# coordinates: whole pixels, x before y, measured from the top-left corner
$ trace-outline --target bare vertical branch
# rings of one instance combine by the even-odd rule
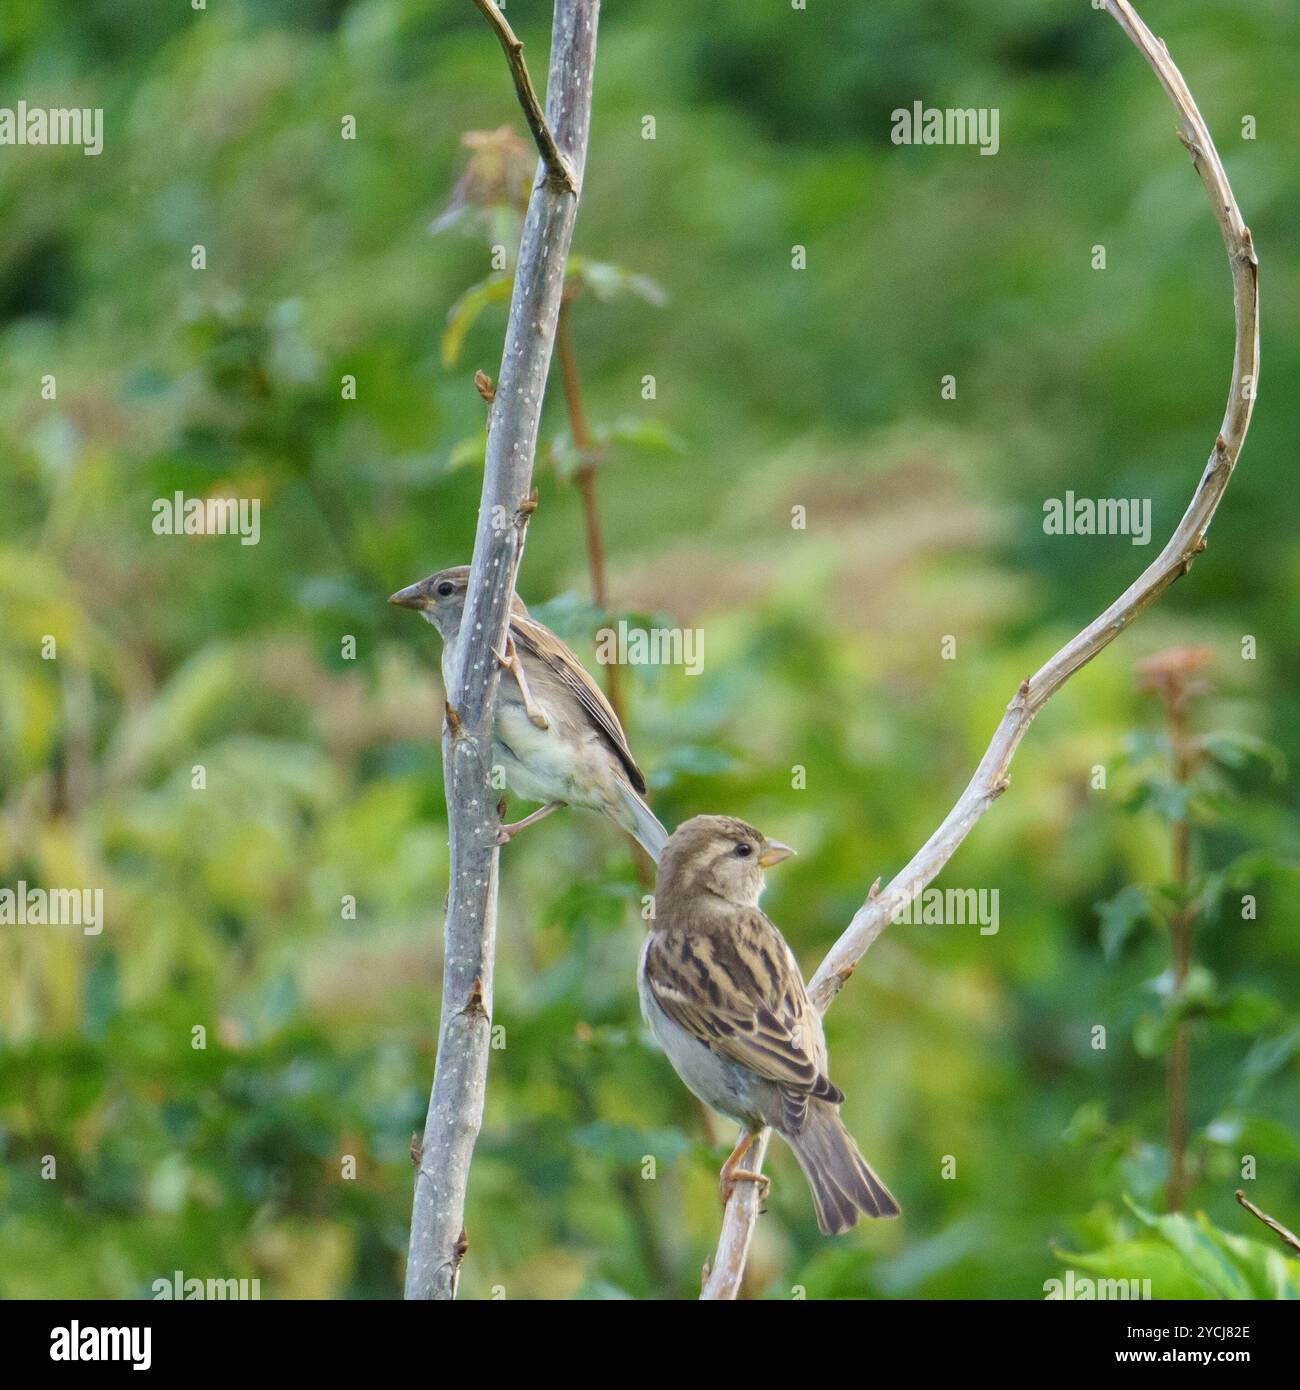
[[[1207,191],[1227,249],[1234,287],[1235,341],[1233,372],[1221,429],[1190,505],[1161,553],[1119,598],[1018,688],[976,772],[952,810],[923,847],[883,891],[868,898],[820,966],[808,988],[814,1005],[824,1013],[863,955],[888,924],[936,876],[982,816],[1009,785],[1007,771],[1017,747],[1038,711],[1065,681],[1100,652],[1189,569],[1195,556],[1205,548],[1205,535],[1237,462],[1253,409],[1259,370],[1258,264],[1252,242],[1206,124],[1163,41],[1154,36],[1126,0],[1105,0],[1107,9],[1149,63],[1179,113],[1182,140]],[[718,1249],[702,1295],[706,1299],[735,1299],[739,1293],[758,1207],[757,1183],[739,1184],[726,1208]],[[752,1167],[759,1168],[765,1148],[751,1149]]]
[[[491,783],[491,734],[507,620],[528,519],[536,505],[532,474],[541,410],[554,341],[588,137],[599,0],[556,0],[544,123],[571,179],[558,179],[544,149],[524,223],[501,367],[490,409],[485,472],[462,632],[459,669],[452,677],[444,739],[444,766],[451,850],[440,1033],[435,1074],[416,1176],[406,1290],[409,1299],[453,1299],[466,1243],[464,1212],[470,1165],[483,1114],[491,1021],[499,859],[497,798]],[[504,41],[518,85],[522,60]]]

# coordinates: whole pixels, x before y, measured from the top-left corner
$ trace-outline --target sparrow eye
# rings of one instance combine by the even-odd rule
[[[749,843],[741,842],[736,845],[734,852],[737,857],[742,858],[747,858],[753,853],[753,848]]]
[[[448,597],[453,593],[454,585],[449,581],[443,581],[437,586],[436,593],[442,597]]]

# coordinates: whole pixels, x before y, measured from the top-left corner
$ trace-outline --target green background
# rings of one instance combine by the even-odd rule
[[[385,596],[468,553],[480,483],[478,369],[497,374],[505,308],[489,302],[447,364],[448,311],[485,276],[509,214],[430,232],[465,164],[461,132],[522,125],[500,49],[469,0],[211,0],[205,12],[132,0],[25,0],[0,29],[0,104],[103,106],[105,151],[0,147],[0,882],[104,888],[105,931],[0,927],[0,1296],[148,1296],[155,1278],[260,1278],[263,1297],[393,1297],[401,1290],[416,1130],[432,1074],[446,871],[437,636]],[[962,790],[1015,686],[1149,563],[1190,498],[1219,425],[1232,355],[1231,288],[1221,239],[1157,81],[1115,23],[1082,0],[810,0],[626,1],[602,17],[592,143],[574,250],[599,266],[571,313],[590,417],[610,436],[598,474],[614,612],[702,630],[705,670],[625,670],[628,733],[667,825],[704,810],[739,814],[799,849],[764,898],[809,974],[877,877],[898,871]],[[1295,765],[1299,757],[1296,478],[1298,12],[1287,0],[1147,0],[1143,17],[1167,39],[1213,131],[1260,254],[1264,361],[1259,405],[1237,477],[1194,572],[1045,708],[1016,759],[1011,787],[939,881],[1000,891],[1000,929],[895,925],[873,948],[827,1019],[846,1122],[905,1208],[902,1220],[822,1239],[798,1169],[780,1144],[750,1267],[755,1296],[1036,1298],[1067,1267],[1152,1279],[1155,1296],[1297,1292],[1279,1244],[1232,1201],[1236,1186],[1292,1227],[1300,1221]],[[716,1174],[731,1134],[701,1113],[642,1031],[633,987],[642,887],[619,833],[576,810],[531,830],[505,853],[493,1053],[485,1124],[471,1183],[462,1297],[693,1296],[718,1229]],[[1193,816],[1200,911],[1191,1094],[1195,1208],[1242,1246],[1160,1213],[1164,1182],[1163,917],[1125,908],[1169,876],[1169,815]],[[588,660],[596,626],[561,393],[551,391],[521,592]],[[1214,649],[1210,686],[1193,719],[1249,751],[1189,801],[1160,779],[1159,705],[1135,687],[1139,657],[1188,642]],[[261,498],[261,541],[154,535],[151,503],[176,491]],[[890,111],[914,103],[999,109],[1001,151],[891,145]],[[1151,498],[1154,540],[1044,535],[1043,501],[1077,496]],[[513,0],[508,9],[542,85],[550,17],[543,0]],[[653,278],[665,302],[626,292],[602,264]]]

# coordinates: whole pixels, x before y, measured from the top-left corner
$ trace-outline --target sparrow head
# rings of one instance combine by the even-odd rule
[[[393,594],[388,603],[414,610],[427,621],[436,627],[446,641],[455,641],[458,635],[467,594],[470,566],[462,565],[442,570]],[[516,594],[511,605],[514,616],[527,616],[527,610]]]
[[[756,906],[764,884],[765,869],[793,855],[796,851],[781,842],[770,839],[744,821],[728,816],[701,815],[682,823],[668,840],[658,866],[656,895],[709,893],[740,906]]]
[[[393,594],[389,599],[389,603],[415,611],[437,628],[445,640],[455,640],[458,633],[465,601],[470,570],[468,566],[456,566],[436,573]]]

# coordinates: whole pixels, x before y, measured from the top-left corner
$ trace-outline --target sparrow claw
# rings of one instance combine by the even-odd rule
[[[736,1169],[725,1175],[720,1183],[722,1203],[724,1210],[730,1200],[736,1183],[743,1181],[753,1182],[759,1185],[758,1198],[761,1210],[768,1198],[771,1188],[771,1180],[767,1175],[743,1169]]]
[[[559,801],[553,801],[515,823],[500,826],[496,834],[495,843],[499,847],[507,844],[524,829],[563,807],[566,803]]]
[[[760,1210],[767,1199],[771,1186],[770,1179],[762,1174],[739,1166],[758,1137],[756,1132],[744,1132],[720,1171],[720,1193],[724,1211],[730,1201],[736,1182],[741,1181],[756,1182],[759,1186],[759,1200]]]
[[[548,730],[550,726],[550,721],[533,699],[529,686],[513,637],[507,632],[504,655],[498,651],[494,653],[502,669],[509,670],[513,673],[523,701],[526,715],[533,725],[543,731]]]

